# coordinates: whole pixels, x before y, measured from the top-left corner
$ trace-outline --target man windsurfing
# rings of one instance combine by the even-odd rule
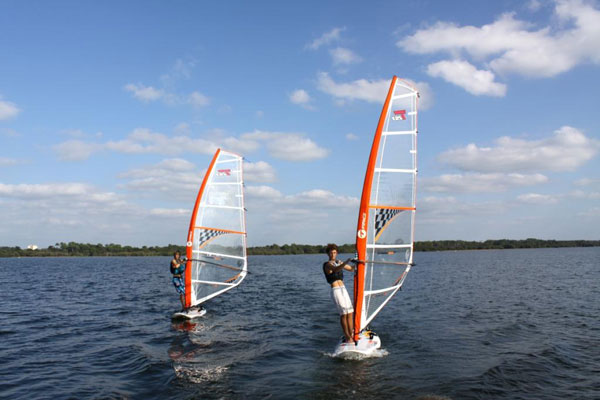
[[[354,267],[346,264],[353,259],[349,259],[344,262],[336,259],[338,252],[338,247],[334,244],[328,244],[326,250],[329,260],[323,264],[323,270],[326,280],[331,286],[331,297],[337,308],[340,315],[340,321],[344,335],[345,342],[354,342],[353,336],[354,330],[354,311],[352,302],[343,282],[343,270],[354,271]]]

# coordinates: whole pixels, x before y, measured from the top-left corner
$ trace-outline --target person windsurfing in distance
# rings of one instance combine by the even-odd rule
[[[172,282],[176,290],[179,295],[183,313],[186,310],[185,303],[185,286],[183,274],[185,270],[187,260],[180,257],[180,251],[175,251],[173,256],[174,256],[170,263],[170,271],[173,276],[172,278]]]

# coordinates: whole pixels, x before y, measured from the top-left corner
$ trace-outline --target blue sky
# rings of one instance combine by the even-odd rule
[[[597,107],[600,102],[600,3],[582,0],[481,2],[465,1],[284,2],[117,1],[3,1],[0,7],[0,230],[0,245],[46,246],[63,241],[141,245],[183,244],[193,203],[204,172],[217,146],[246,156],[248,244],[353,242],[360,193],[371,142],[391,76],[396,75],[414,82],[422,94],[419,125],[419,175],[416,240],[513,238],[598,239],[600,220],[600,139]]]

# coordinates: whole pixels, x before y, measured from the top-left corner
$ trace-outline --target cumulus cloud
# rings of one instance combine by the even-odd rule
[[[12,118],[18,115],[21,111],[14,103],[8,101],[2,100],[2,98],[0,95],[0,120],[3,120]]]
[[[382,104],[385,100],[391,81],[388,79],[383,79],[370,81],[365,79],[361,79],[345,83],[337,83],[330,77],[328,73],[322,72],[317,75],[317,86],[319,90],[341,101],[363,100],[369,102],[378,103]],[[433,94],[429,85],[424,82],[416,82],[406,79],[406,81],[416,87],[420,95],[419,105],[421,110],[430,108],[433,103]]]
[[[564,126],[554,132],[554,136],[540,140],[527,140],[505,137],[497,138],[495,147],[480,147],[474,144],[470,144],[465,147],[446,151],[438,157],[439,161],[466,171],[487,172],[511,172],[536,171],[573,171],[594,157],[600,148],[600,141],[589,138],[574,127]]]
[[[186,80],[190,78],[193,70],[197,63],[196,59],[190,58],[185,59],[179,58],[175,62],[169,71],[161,76],[160,80],[164,86],[170,87],[174,86],[177,82],[182,80]]]
[[[358,136],[352,133],[349,133],[345,135],[345,138],[348,140],[355,141],[353,140],[358,140],[359,138]]]
[[[465,61],[457,60],[452,61],[442,61],[429,65],[426,72],[433,77],[440,77],[447,81],[463,88],[468,92],[475,95],[486,95],[498,97],[503,97],[506,93],[506,85],[494,81],[495,76],[492,72],[484,70],[479,70],[469,63]]]
[[[574,182],[578,186],[592,186],[590,185],[596,186],[600,186],[600,179],[596,178],[582,178]]]
[[[4,157],[0,157],[0,167],[3,167],[17,165],[23,163],[23,161],[17,159]]]
[[[274,168],[268,163],[263,161],[259,161],[255,163],[244,161],[244,180],[247,182],[261,182],[268,183],[276,181],[276,174]]]
[[[340,99],[347,100],[363,100],[376,103],[383,103],[391,81],[383,79],[374,81],[363,79],[356,80],[348,83],[337,83],[330,77],[328,73],[322,72],[318,74],[318,80],[317,85],[319,90]]]
[[[355,53],[351,50],[346,48],[341,47],[337,47],[329,51],[332,58],[334,65],[346,65],[358,63],[362,61],[362,58]]]
[[[534,193],[530,193],[526,194],[520,195],[516,198],[519,202],[527,204],[541,205],[556,204],[559,200],[559,196]]]
[[[502,192],[513,187],[537,185],[548,182],[548,178],[541,174],[530,174],[530,175],[514,173],[507,174],[503,173],[469,173],[465,174],[446,174],[439,177],[431,178],[421,178],[420,181],[425,190],[431,192],[471,193]]]
[[[104,146],[94,143],[90,143],[79,140],[70,140],[59,144],[52,147],[57,154],[60,161],[80,161],[88,159],[94,152],[101,150]]]
[[[417,206],[420,220],[428,222],[434,221],[442,223],[453,223],[460,219],[469,216],[475,216],[501,214],[508,209],[508,205],[504,202],[496,201],[481,202],[477,203],[460,200],[453,196],[427,196],[418,199]]]
[[[201,171],[192,163],[186,160],[178,158],[165,159],[153,165],[147,165],[139,168],[135,168],[119,174],[119,178],[128,181],[120,186],[129,190],[146,193],[159,193],[167,197],[183,200],[192,198],[197,191],[206,171]]]
[[[479,26],[461,26],[446,22],[438,22],[430,27],[418,30],[412,35],[397,42],[397,46],[410,53],[425,54],[445,53],[454,57],[469,56],[475,61],[485,63],[494,72],[505,75],[510,73],[537,78],[551,77],[567,71],[582,63],[600,64],[600,54],[597,50],[600,46],[600,12],[594,7],[594,3],[580,0],[555,0],[553,21],[558,21],[556,25],[549,25],[535,30],[532,23],[516,19],[514,13],[505,13],[492,23]],[[538,2],[530,2],[530,6],[537,7]]]
[[[141,101],[145,102],[149,102],[158,100],[164,96],[164,92],[151,86],[145,86],[141,84],[134,84],[130,83],[130,84],[125,85],[125,90],[132,93],[134,97]]]
[[[171,106],[184,105],[190,105],[196,108],[204,107],[210,104],[210,98],[203,94],[197,91],[195,91],[187,95],[181,95],[169,92],[163,89],[158,89],[151,86],[145,86],[142,84],[134,84],[130,83],[124,86],[126,91],[131,92],[134,97],[139,100],[146,103],[152,102],[160,100],[164,103]]]
[[[75,182],[60,183],[18,184],[0,184],[0,197],[2,201],[0,212],[1,230],[11,234],[4,238],[17,245],[35,243],[39,245],[46,245],[61,241],[72,241],[97,243],[110,241],[119,243],[152,244],[172,243],[175,236],[169,237],[170,231],[181,231],[174,226],[182,226],[189,216],[180,211],[169,211],[165,209],[148,210],[142,206],[131,203],[123,196],[117,193],[100,189],[91,184]],[[173,221],[181,217],[181,224]],[[169,218],[170,223],[165,224],[165,218]]]
[[[189,217],[191,213],[191,210],[178,208],[173,209],[163,208],[154,208],[149,210],[149,214],[152,216],[169,217],[167,218],[176,217]]]
[[[323,158],[329,154],[329,150],[322,148],[310,139],[299,133],[284,133],[260,131],[257,130],[251,133],[246,133],[241,136],[241,140],[259,141],[264,142],[271,156],[289,161],[310,161]]]
[[[264,185],[254,186],[246,186],[247,197],[252,200],[260,200],[263,207],[269,208],[285,206],[311,209],[319,207],[334,208],[350,208],[354,209],[359,206],[359,199],[355,197],[341,195],[337,195],[331,191],[320,189],[314,189],[291,195],[284,195],[279,191],[269,186]]]
[[[188,103],[193,106],[198,108],[206,106],[210,104],[210,99],[206,96],[200,92],[194,91],[187,97],[187,103]]]
[[[275,199],[283,197],[282,193],[270,186],[262,185],[259,186],[253,185],[252,186],[248,185],[245,190],[246,193],[249,198],[260,199]]]
[[[201,138],[195,138],[185,135],[170,136],[143,128],[137,128],[123,140],[113,140],[102,143],[77,140],[70,140],[59,144],[52,147],[62,161],[80,161],[89,158],[93,153],[101,151],[110,151],[128,154],[153,154],[176,155],[182,152],[204,154],[212,154],[222,145],[235,152],[246,153],[256,150],[260,145],[253,140],[230,137],[219,137],[217,141]]]
[[[331,43],[340,39],[340,34],[347,28],[343,27],[340,28],[336,27],[330,31],[325,33],[321,36],[305,46],[305,49],[316,50],[323,46]]]
[[[309,94],[305,90],[301,89],[296,90],[290,94],[289,98],[292,103],[299,105],[307,109],[314,109],[314,107],[310,104],[312,100]]]

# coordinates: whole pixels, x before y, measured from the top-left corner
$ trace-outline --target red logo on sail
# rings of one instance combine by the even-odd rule
[[[395,110],[393,111],[394,115],[392,117],[393,120],[406,120],[406,110]]]
[[[231,170],[229,169],[221,169],[217,171],[217,176],[230,176],[231,174]]]

